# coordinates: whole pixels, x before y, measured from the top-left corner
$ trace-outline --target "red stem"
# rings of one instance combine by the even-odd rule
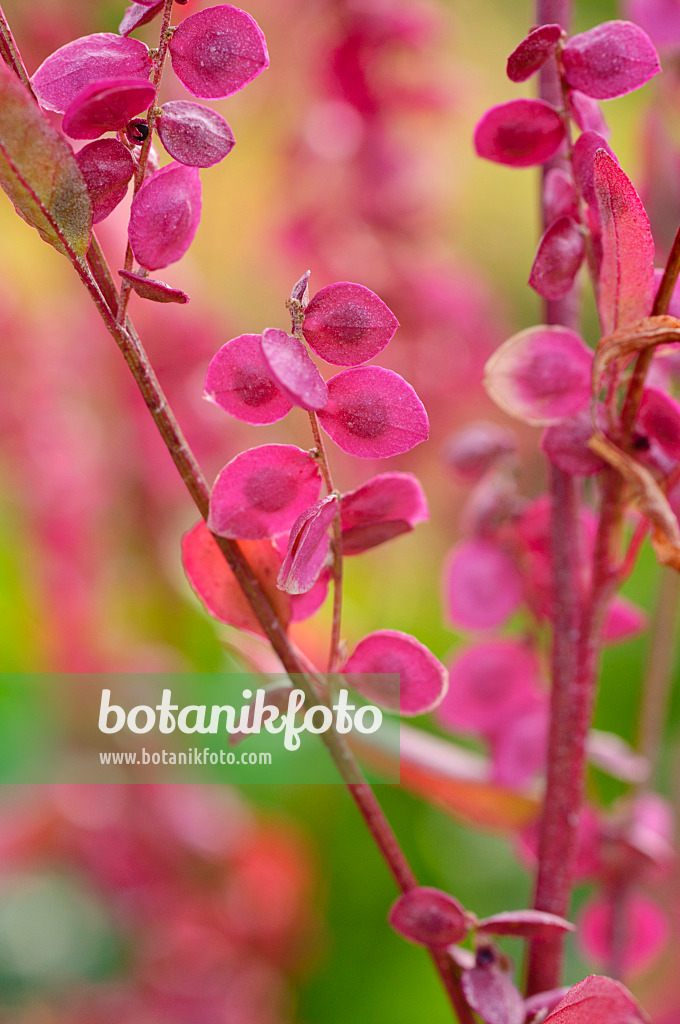
[[[552,567],[553,571],[553,629],[551,708],[547,761],[546,790],[540,823],[538,861],[534,898],[534,908],[566,916],[570,902],[572,865],[576,850],[578,818],[582,799],[582,781],[585,763],[585,719],[589,720],[590,696],[579,673],[580,589],[579,487],[575,478],[552,465],[550,471]],[[528,995],[558,987],[561,980],[565,941],[562,935],[549,939],[535,940],[530,944],[527,973],[527,991]],[[545,322],[576,329],[579,316],[578,288],[573,288],[563,300],[545,303]],[[558,23],[568,32],[571,20],[572,0],[538,0],[536,7],[537,24]],[[551,61],[540,71],[540,97],[558,108],[563,105],[563,93],[556,61]],[[558,159],[547,166],[545,172],[562,162]],[[542,207],[545,229],[545,211]]]

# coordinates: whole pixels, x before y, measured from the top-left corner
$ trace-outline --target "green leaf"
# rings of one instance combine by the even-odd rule
[[[37,229],[43,239],[66,255],[84,257],[89,246],[92,224],[92,207],[85,183],[72,150],[66,141],[49,123],[26,88],[6,65],[0,60],[0,183],[22,218]]]

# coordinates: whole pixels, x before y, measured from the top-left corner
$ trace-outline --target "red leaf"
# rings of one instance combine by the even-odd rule
[[[618,982],[606,977],[592,975],[573,987],[555,1009],[545,1020],[551,1024],[635,1024],[648,1021],[648,1017],[625,987]]]
[[[186,574],[194,590],[209,612],[220,621],[258,635],[264,635],[261,626],[213,537],[208,530],[205,523],[201,521],[182,538],[183,563]],[[281,563],[280,556],[269,540],[239,541],[239,545],[285,629],[289,625],[291,614],[290,599],[276,587],[276,579]]]
[[[595,157],[594,181],[602,233],[602,261],[600,271],[599,309],[603,334],[608,335],[615,329],[627,326],[650,314],[654,295],[654,245],[647,215],[635,188],[615,161],[604,151],[598,151]]]

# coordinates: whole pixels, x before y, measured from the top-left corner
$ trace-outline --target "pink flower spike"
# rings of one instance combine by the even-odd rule
[[[487,950],[482,948],[477,951],[477,966],[463,973],[461,980],[464,995],[469,1005],[486,1024],[523,1024],[525,1015],[524,1000],[512,980],[509,973],[493,960],[487,963],[482,960]]]
[[[610,130],[602,112],[598,101],[577,90],[571,89],[568,98],[571,117],[582,132],[592,131],[607,139],[610,134]]]
[[[535,701],[538,693],[539,666],[535,654],[523,644],[515,640],[502,640],[468,647],[457,653],[450,667],[448,692],[438,711],[438,718],[444,727],[453,731],[493,738],[511,717],[520,709]]]
[[[127,36],[137,28],[152,21],[161,11],[164,5],[164,0],[156,0],[153,4],[149,5],[139,2],[132,3],[126,10],[118,29],[120,36]]]
[[[356,555],[411,530],[419,523],[430,517],[425,495],[417,478],[411,474],[394,472],[381,474],[369,480],[354,491],[343,494],[341,498],[343,555]]]
[[[133,199],[128,233],[133,252],[138,263],[149,270],[159,269],[179,260],[191,245],[200,221],[201,209],[201,184],[198,170],[174,162],[151,174],[145,181]]]
[[[164,282],[150,278],[138,273],[123,270],[119,270],[119,275],[131,284],[133,290],[142,298],[152,301],[166,303],[186,304],[190,299],[182,290],[173,288]]]
[[[161,108],[161,115],[155,124],[163,146],[173,159],[184,165],[196,167],[207,167],[215,165],[227,156],[235,144],[234,136],[228,123],[218,112],[199,104],[188,101],[179,100],[166,102]]]
[[[426,647],[413,637],[403,632],[388,629],[373,632],[362,639],[342,667],[342,673],[355,675],[350,684],[366,698],[389,710],[397,711],[403,716],[416,716],[433,710],[443,699],[448,687],[448,675],[445,668]],[[370,679],[371,674],[383,675],[384,679]],[[399,676],[396,682],[390,677]]]
[[[592,417],[587,409],[573,416],[549,427],[543,433],[540,443],[540,448],[552,463],[564,472],[574,476],[586,477],[596,475],[604,469],[605,463],[588,446],[588,442],[593,435]]]
[[[646,628],[647,618],[643,610],[624,598],[617,595],[609,608],[603,629],[602,639],[609,643],[626,641],[640,634]]]
[[[443,574],[446,617],[457,628],[478,630],[492,628],[502,625],[519,606],[522,600],[522,577],[513,559],[496,542],[479,539],[469,539],[461,542],[453,548],[446,560]]]
[[[650,965],[665,946],[669,935],[669,926],[666,916],[656,903],[644,896],[636,893],[629,897],[622,907],[623,918],[622,929],[625,936],[625,944],[622,954],[622,973],[626,976],[640,972]],[[611,943],[613,904],[605,897],[597,897],[587,902],[582,908],[579,915],[578,930],[579,941],[587,957],[596,964],[607,964],[611,962],[612,952]]]
[[[546,222],[550,224],[562,217],[569,216],[578,219],[578,201],[574,182],[570,175],[562,168],[554,167],[549,170],[545,176],[543,187],[543,199],[546,215]]]
[[[169,47],[173,70],[188,91],[199,98],[218,99],[227,97],[240,90],[270,65],[264,35],[255,21],[249,14],[233,6],[225,4],[202,10],[190,16],[177,26],[170,42]]]
[[[503,727],[492,739],[492,768],[491,777],[493,781],[507,788],[521,790],[531,783],[544,769],[546,760],[549,721],[547,703],[544,697],[536,697],[505,722]]]
[[[62,127],[65,134],[75,139],[96,139],[107,131],[118,131],[124,129],[132,118],[149,108],[157,92],[152,84],[133,79],[106,79],[93,82],[79,93],[68,107],[64,116]]]
[[[397,899],[390,909],[388,920],[393,929],[408,941],[421,945],[437,948],[443,948],[461,941],[469,931],[470,920],[464,909],[456,899],[444,891],[431,887],[422,886],[411,889]]]
[[[616,156],[603,136],[593,131],[584,131],[576,141],[573,151],[573,167],[577,184],[583,197],[590,207],[597,211],[597,199],[594,181],[594,167],[595,155],[599,149],[605,150],[614,161],[618,163]]]
[[[516,418],[533,425],[548,425],[574,415],[587,407],[590,403],[593,354],[577,333],[560,326],[537,326],[522,331],[510,338],[491,356],[485,367],[484,384],[488,393],[500,408]]]
[[[260,335],[246,334],[230,340],[218,351],[209,364],[206,379],[204,397],[240,420],[253,424],[268,424],[282,419],[292,408],[291,402],[274,380],[262,352]]]
[[[103,139],[84,146],[75,156],[84,178],[93,207],[93,225],[98,223],[106,218],[124,198],[128,189],[128,184],[134,173],[134,163],[130,152],[118,139]]]
[[[578,225],[571,217],[565,216],[551,224],[541,239],[528,282],[542,297],[552,301],[561,298],[570,291],[585,254],[585,242]]]
[[[638,417],[638,422],[646,435],[655,439],[666,453],[675,460],[680,460],[680,403],[657,388],[649,387],[644,390]]]
[[[574,986],[548,1016],[545,1021],[554,1024],[648,1024],[648,1018],[628,991],[622,984],[610,978],[591,975]]]
[[[596,99],[608,99],[617,97],[638,89],[661,70],[655,48],[644,31],[632,23],[625,21],[609,21],[568,39],[561,54],[566,78],[570,86]]]
[[[377,366],[351,368],[340,373],[328,381],[329,401],[317,415],[322,427],[343,451],[360,458],[383,458],[405,453],[429,437],[429,425],[425,409],[411,385],[393,371]]]
[[[516,167],[524,167],[542,164],[556,154],[565,139],[564,124],[557,110],[542,100],[518,99],[491,108],[477,124],[474,135],[474,141],[477,154],[481,157],[495,162]]]
[[[477,930],[496,935],[518,936],[523,938],[544,937],[548,938],[556,934],[575,930],[575,926],[564,918],[554,914],[537,910],[530,909],[516,911],[502,912],[483,919],[478,922]]]
[[[315,352],[329,363],[344,366],[355,366],[365,362],[383,350],[391,339],[399,326],[398,320],[382,300],[369,289],[361,285],[348,282],[339,282],[326,287],[316,293],[307,307],[302,331],[306,341]]]
[[[303,344],[295,337],[279,329],[268,328],[263,331],[261,338],[262,355],[272,377],[292,403],[306,410],[321,410],[328,402],[328,389],[326,384]]]
[[[489,469],[500,461],[517,452],[517,441],[514,432],[493,422],[479,421],[471,423],[457,431],[446,443],[443,454],[446,464],[463,480],[476,483]]]
[[[337,513],[338,499],[336,495],[329,495],[301,513],[291,529],[287,552],[278,576],[277,584],[279,588],[290,594],[304,594],[309,592],[316,583],[327,561],[330,550],[329,529]]]
[[[317,464],[309,453],[290,445],[270,444],[246,450],[229,462],[218,476],[211,495],[208,528],[217,535],[239,539],[270,538],[290,530],[300,514],[317,501],[321,484],[321,477]]]
[[[597,151],[594,163],[594,182],[602,234],[602,257],[600,271],[599,311],[604,335],[650,315],[654,296],[654,244],[648,218],[637,192],[623,171],[607,152]]]
[[[549,24],[537,27],[524,39],[508,58],[507,65],[507,74],[509,79],[516,83],[525,81],[538,71],[549,58],[555,53],[559,41],[562,36],[562,27],[557,24]]]
[[[52,53],[40,66],[31,79],[33,87],[42,107],[64,113],[79,93],[93,82],[103,79],[132,78],[148,82],[152,68],[148,47],[142,42],[110,33],[99,33],[76,39]]]

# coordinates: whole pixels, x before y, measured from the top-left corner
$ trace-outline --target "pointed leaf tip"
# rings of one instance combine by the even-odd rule
[[[651,311],[654,297],[654,244],[648,218],[641,201],[634,187],[618,164],[608,153],[601,149],[596,152],[594,160],[594,186],[602,233],[602,258],[600,272],[599,309],[603,333],[607,335],[649,315]]]
[[[84,256],[89,246],[93,215],[92,204],[84,178],[72,149],[60,133],[55,130],[37,106],[29,92],[4,62],[0,60],[0,183],[21,217],[39,232],[42,238],[63,254],[69,249],[78,256]]]

